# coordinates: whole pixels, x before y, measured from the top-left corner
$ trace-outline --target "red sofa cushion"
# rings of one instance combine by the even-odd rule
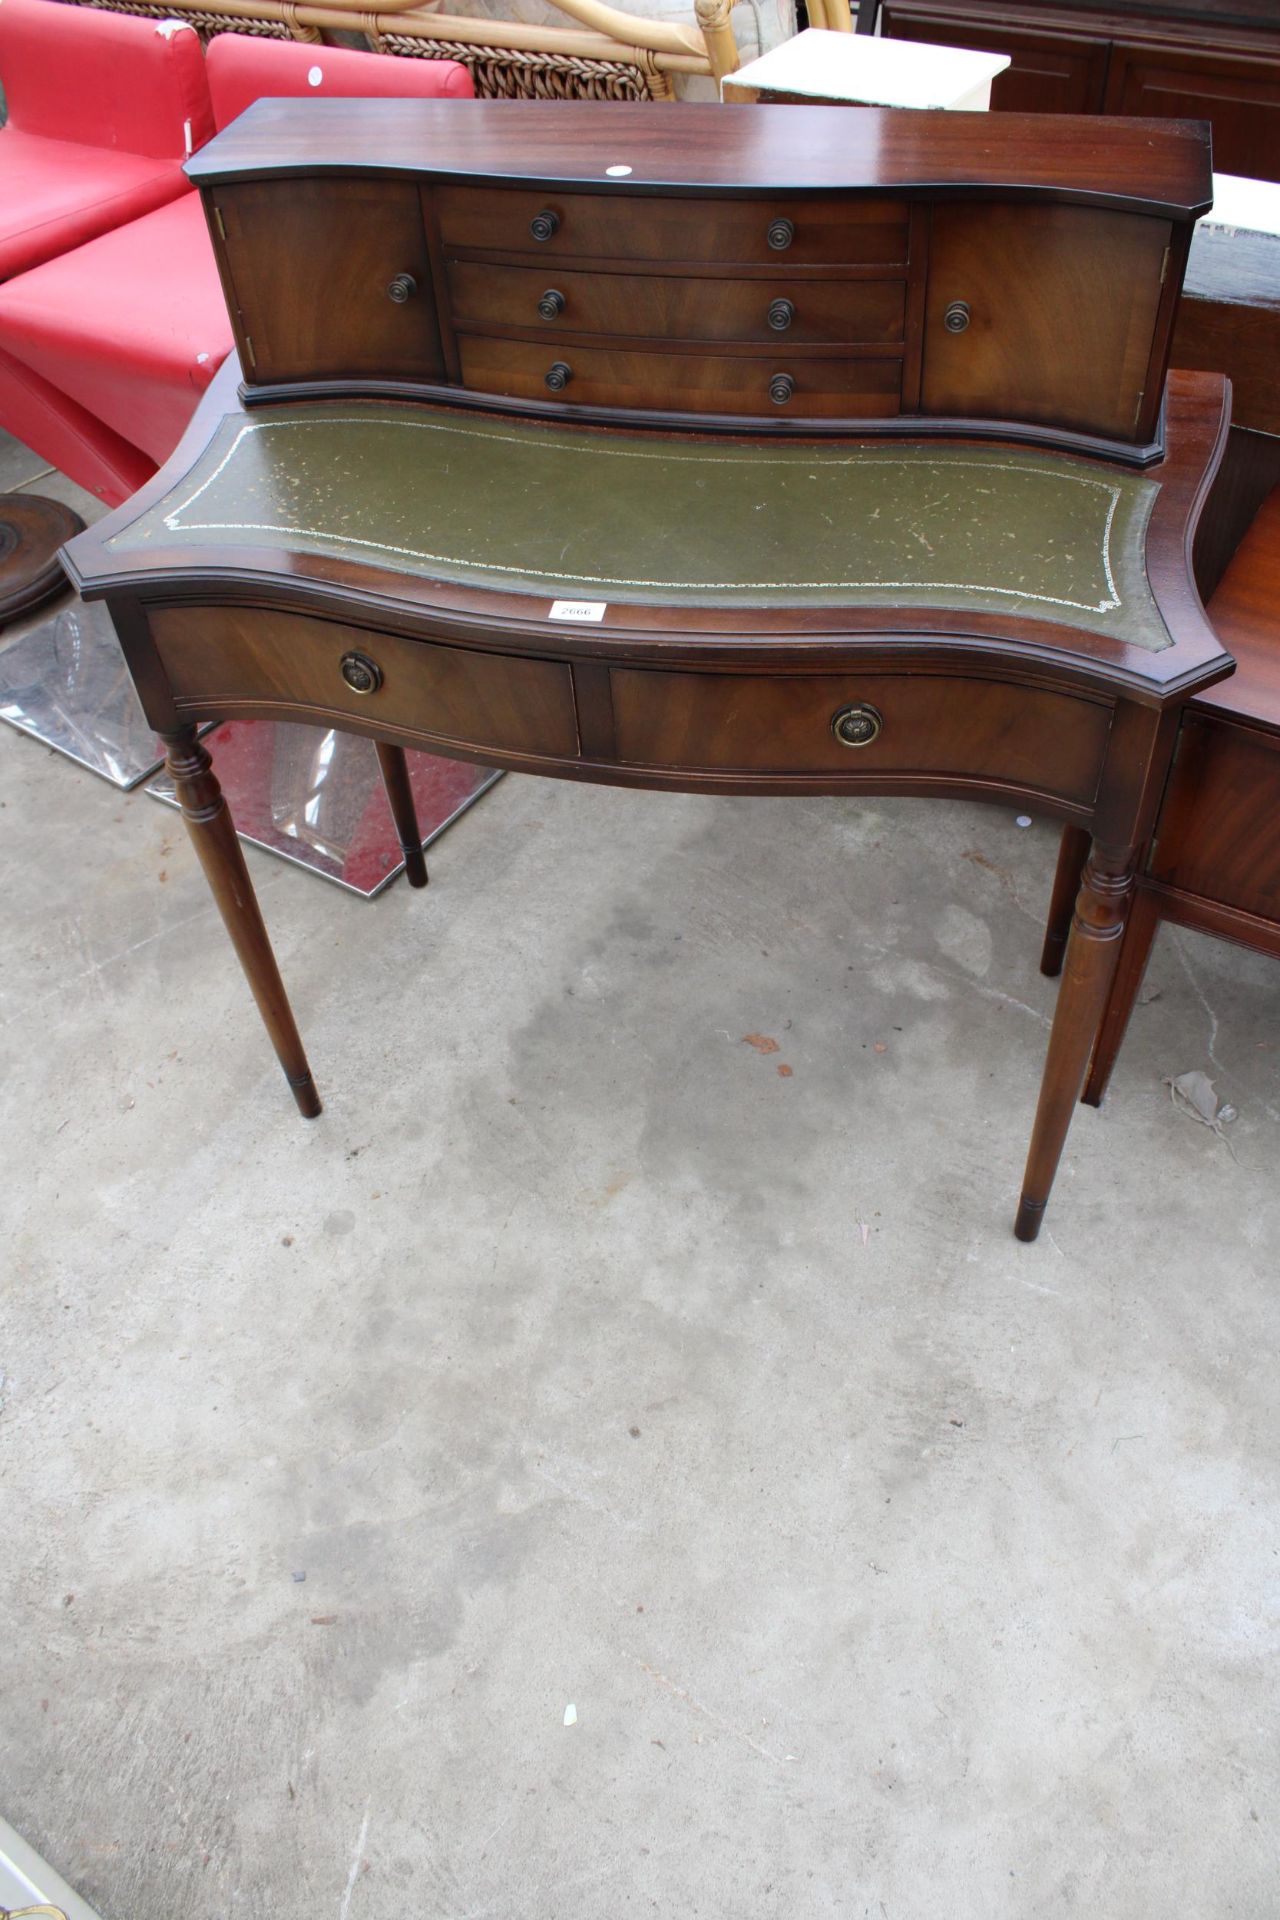
[[[225,33],[217,36],[207,48],[206,65],[215,123],[220,131],[259,98],[315,95],[337,97],[441,97],[470,98],[475,94],[469,70],[457,62],[397,57]]]
[[[202,392],[232,347],[232,334],[200,200],[193,193],[0,287],[0,346],[159,462],[174,448]]]
[[[182,195],[187,184],[177,161],[165,163],[124,152],[111,152],[5,129],[0,134],[0,281],[21,273]]]

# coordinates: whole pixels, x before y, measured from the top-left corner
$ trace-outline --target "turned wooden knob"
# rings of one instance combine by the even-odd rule
[[[533,238],[540,242],[546,242],[552,239],[558,230],[560,223],[559,217],[553,210],[545,209],[534,216],[530,224],[530,231]]]
[[[544,320],[553,321],[563,313],[566,304],[565,297],[559,290],[549,289],[542,294],[537,304],[538,313]]]
[[[795,389],[794,377],[787,373],[777,373],[771,378],[769,392],[772,402],[777,405],[785,405],[791,398]]]
[[[562,361],[557,361],[551,365],[544,377],[545,385],[554,392],[562,391],[568,384],[572,377],[572,371],[569,365]]]

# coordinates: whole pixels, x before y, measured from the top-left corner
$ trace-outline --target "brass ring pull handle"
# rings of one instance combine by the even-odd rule
[[[943,317],[943,323],[946,330],[953,334],[960,334],[968,328],[971,318],[971,309],[967,302],[960,300],[954,300],[946,307]]]
[[[565,297],[559,290],[549,289],[542,294],[537,304],[537,309],[541,318],[547,321],[554,321],[563,313],[566,304]]]
[[[785,405],[790,401],[795,389],[794,377],[787,373],[777,373],[770,379],[769,392],[771,401],[776,405]]]
[[[561,360],[552,364],[544,377],[546,387],[554,392],[562,391],[569,383],[572,377],[572,371],[569,365]]]
[[[546,209],[535,215],[530,224],[530,232],[535,241],[544,242],[551,240],[559,229],[560,221],[559,217],[554,211]]]
[[[795,233],[794,223],[788,218],[778,217],[769,224],[766,236],[769,247],[776,251],[785,251],[791,246]]]
[[[771,329],[779,332],[786,331],[791,325],[795,316],[795,310],[791,301],[784,298],[777,298],[770,303],[767,313],[768,324]]]
[[[340,673],[347,687],[356,694],[369,695],[378,691],[383,683],[382,671],[375,661],[362,652],[352,651],[343,655],[340,662]]]
[[[831,730],[842,746],[853,748],[865,747],[875,741],[883,727],[882,715],[875,707],[865,702],[858,702],[837,711],[831,722]]]
[[[407,273],[401,273],[394,276],[388,284],[386,291],[391,301],[396,304],[405,304],[417,291],[417,283],[414,277]]]

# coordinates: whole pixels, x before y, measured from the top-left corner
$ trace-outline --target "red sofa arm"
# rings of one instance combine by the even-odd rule
[[[151,158],[180,160],[211,137],[214,126],[200,38],[191,26],[107,12],[58,0],[4,0],[0,7],[0,69],[8,108],[8,126],[17,132]]]

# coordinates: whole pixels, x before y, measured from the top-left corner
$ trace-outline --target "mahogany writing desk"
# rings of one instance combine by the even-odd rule
[[[561,109],[318,102],[255,108],[192,163],[208,202],[244,361],[219,376],[173,461],[137,497],[66,549],[80,591],[107,600],[149,719],[161,734],[193,839],[302,1113],[320,1104],[197,721],[240,715],[311,721],[373,736],[403,840],[415,838],[401,752],[408,745],[551,776],[696,792],[937,794],[996,800],[1052,815],[1091,834],[1015,1231],[1035,1238],[1105,1001],[1141,846],[1158,806],[1182,703],[1232,667],[1204,618],[1191,571],[1191,541],[1228,425],[1221,377],[1164,374],[1177,272],[1207,177],[1201,132],[1107,121],[1083,143],[1054,132],[1037,161],[988,116],[830,115],[823,109]],[[310,245],[327,232],[339,299],[327,307]],[[996,288],[1022,262],[1004,305]]]

